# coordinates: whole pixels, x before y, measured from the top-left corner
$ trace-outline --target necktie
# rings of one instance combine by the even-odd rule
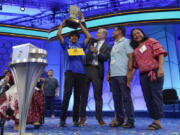
[[[92,64],[94,65],[98,65],[98,57],[97,53],[93,53],[93,59]],[[95,47],[98,52],[98,45],[99,47],[98,41]]]

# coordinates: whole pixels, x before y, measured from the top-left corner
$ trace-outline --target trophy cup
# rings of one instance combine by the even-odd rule
[[[78,14],[80,10],[80,8],[74,5],[71,5],[69,10],[70,16],[66,21],[66,26],[71,27],[69,28],[77,29],[79,25],[80,21],[77,19]]]
[[[9,64],[10,69],[11,68],[15,82],[16,87],[17,85],[19,112],[19,135],[24,135],[26,126],[27,116],[31,100],[34,90],[35,87],[42,71],[43,69],[47,64],[47,59],[46,61],[47,53],[45,50],[37,48],[37,47],[29,43],[21,45],[15,46],[13,48],[12,60]]]

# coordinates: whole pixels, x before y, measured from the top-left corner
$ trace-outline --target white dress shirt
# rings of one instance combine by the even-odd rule
[[[102,47],[102,46],[104,42],[104,40],[100,40],[102,41],[98,41],[98,48],[97,49],[99,55],[100,48]]]
[[[93,65],[98,65],[98,55],[100,52],[100,50],[104,42],[104,40],[100,40],[102,41],[98,41],[97,43],[94,43],[94,46],[97,50],[98,51],[96,55],[94,52],[94,58],[92,62]]]

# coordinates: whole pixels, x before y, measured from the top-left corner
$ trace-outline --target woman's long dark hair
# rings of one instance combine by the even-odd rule
[[[134,40],[133,37],[133,32],[134,30],[138,30],[142,32],[144,36],[141,42],[142,42],[146,41],[149,37],[139,28],[134,28],[133,30],[132,28],[131,35],[131,39],[132,39],[130,44],[132,47],[134,49],[138,47],[139,43]]]

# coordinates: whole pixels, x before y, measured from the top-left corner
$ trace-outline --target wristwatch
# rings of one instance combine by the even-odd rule
[[[129,69],[127,70],[131,72],[132,70],[133,69]]]

